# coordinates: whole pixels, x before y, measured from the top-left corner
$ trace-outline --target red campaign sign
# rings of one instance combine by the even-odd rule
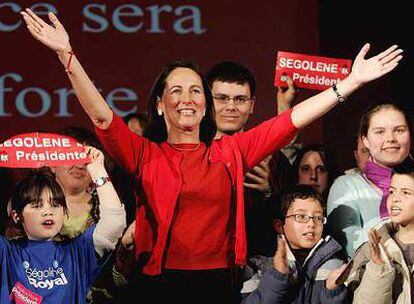
[[[39,295],[31,291],[24,286],[19,282],[16,282],[15,286],[13,288],[11,293],[10,298],[13,302],[14,299],[14,303],[19,304],[41,304],[42,302],[42,296]]]
[[[64,166],[89,163],[90,161],[87,155],[84,151],[84,147],[73,138],[66,136],[50,133],[40,133],[27,133],[14,136],[0,144],[0,167],[21,168],[37,168],[45,166]]]
[[[274,82],[275,86],[286,87],[284,76],[288,75],[292,78],[296,87],[318,90],[325,90],[347,76],[350,72],[352,64],[352,60],[313,56],[296,53],[284,52],[278,52],[276,65],[275,78]]]

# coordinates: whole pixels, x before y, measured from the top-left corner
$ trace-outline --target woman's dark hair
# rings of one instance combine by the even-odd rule
[[[299,167],[303,157],[308,152],[317,152],[319,155],[322,161],[325,166],[328,173],[328,184],[325,193],[326,195],[329,189],[336,177],[338,177],[339,173],[333,156],[330,152],[324,145],[312,143],[307,145],[300,149],[295,153],[295,159],[293,165],[294,170],[296,179],[295,180],[295,184],[298,183],[299,177]]]
[[[383,102],[375,103],[373,104],[366,109],[361,117],[359,127],[359,134],[362,136],[366,137],[369,127],[372,116],[382,110],[394,110],[400,112],[404,117],[407,123],[411,137],[414,134],[413,129],[413,124],[411,119],[410,118],[399,106],[392,102],[388,101],[381,101]]]
[[[40,202],[41,195],[44,190],[49,189],[51,193],[52,204],[55,205],[62,206],[66,214],[67,208],[64,193],[61,187],[57,182],[53,176],[54,175],[49,174],[44,171],[33,171],[25,178],[18,183],[12,195],[11,201],[12,209],[21,215],[23,210],[27,204],[36,203]]]
[[[159,143],[166,141],[168,137],[166,125],[163,116],[158,115],[157,108],[158,100],[162,97],[165,87],[167,78],[174,69],[178,68],[187,68],[192,70],[201,76],[206,102],[206,112],[200,124],[200,140],[208,145],[210,145],[216,134],[217,129],[214,116],[214,109],[213,100],[210,88],[204,78],[200,74],[198,67],[194,62],[190,60],[179,59],[173,61],[164,68],[157,78],[151,90],[147,107],[147,117],[149,121],[146,129],[144,132],[144,136],[152,141]]]

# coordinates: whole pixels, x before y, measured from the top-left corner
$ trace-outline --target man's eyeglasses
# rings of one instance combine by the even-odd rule
[[[327,218],[322,216],[311,216],[303,214],[291,214],[293,215],[288,215],[284,217],[286,218],[293,217],[296,222],[303,223],[308,223],[311,219],[313,220],[315,224],[321,224],[323,225],[327,223]]]
[[[242,105],[247,104],[250,100],[254,99],[253,98],[245,96],[237,96],[231,97],[227,95],[221,94],[223,95],[214,95],[213,98],[218,102],[222,104],[227,104],[231,101],[229,100],[233,100],[234,104],[237,105]]]

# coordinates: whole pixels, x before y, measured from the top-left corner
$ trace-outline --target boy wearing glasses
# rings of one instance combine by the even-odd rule
[[[273,257],[266,257],[256,256],[249,259],[245,272],[246,276],[251,278],[244,282],[242,292],[243,304],[262,303],[276,304],[281,303],[348,303],[349,299],[345,285],[337,282],[339,277],[346,267],[343,260],[344,253],[342,247],[331,237],[322,238],[323,226],[326,222],[323,208],[324,204],[322,196],[312,187],[304,185],[297,185],[288,193],[283,196],[281,210],[274,222],[275,229],[279,235],[277,251]]]

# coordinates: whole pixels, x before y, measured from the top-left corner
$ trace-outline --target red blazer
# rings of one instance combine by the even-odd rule
[[[129,130],[120,117],[114,114],[113,120],[108,128],[104,130],[95,127],[96,133],[105,148],[114,159],[129,172],[134,175],[140,186],[138,192],[138,202],[136,216],[135,248],[138,261],[144,265],[143,270],[144,274],[155,275],[160,274],[162,270],[162,261],[169,231],[182,183],[179,169],[182,156],[166,142],[159,144],[137,135]],[[235,265],[244,265],[246,261],[246,240],[244,210],[244,174],[268,155],[283,147],[292,140],[298,130],[292,123],[290,110],[259,125],[251,130],[231,136],[224,136],[220,139],[213,141],[208,150],[210,162],[223,162],[231,177],[232,189],[235,193],[236,205]]]

